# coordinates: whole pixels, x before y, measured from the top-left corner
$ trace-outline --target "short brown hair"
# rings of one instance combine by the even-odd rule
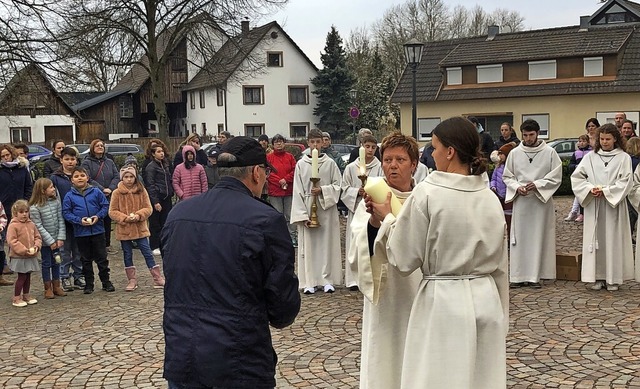
[[[380,154],[383,159],[384,151],[388,148],[395,147],[399,147],[404,148],[407,152],[412,162],[417,162],[419,158],[419,149],[417,141],[411,136],[404,135],[400,132],[396,131],[386,136],[382,141],[380,149]]]

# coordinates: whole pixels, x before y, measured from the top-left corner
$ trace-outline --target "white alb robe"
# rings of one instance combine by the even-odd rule
[[[388,263],[403,275],[411,274],[419,268],[423,276],[411,309],[402,364],[402,389],[444,388],[506,388],[506,335],[508,331],[509,294],[506,227],[501,205],[494,193],[487,188],[483,178],[435,171],[415,187],[395,219],[391,214],[385,218],[382,229],[390,228],[387,244]],[[391,354],[389,360],[399,357]]]
[[[621,149],[617,148],[611,151],[590,152],[583,158],[571,177],[572,189],[584,209],[582,260],[581,281],[586,282],[593,282],[604,279],[608,284],[622,284],[624,280],[634,279],[634,263],[628,208],[625,200],[633,185],[631,160],[628,154]],[[596,198],[591,194],[591,189],[601,185],[604,197]]]
[[[362,182],[358,177],[360,174],[360,169],[359,160],[357,159],[346,166],[342,179],[341,188],[342,188],[341,199],[348,209],[348,213],[345,238],[345,286],[350,287],[358,284],[355,275],[348,264],[348,251],[350,246],[351,236],[351,231],[350,227],[356,207],[363,198],[359,195],[359,190],[362,186]],[[370,163],[366,164],[365,170],[367,177],[378,177],[383,176],[382,166],[379,160],[375,156]]]
[[[337,209],[340,193],[341,174],[334,160],[326,154],[322,154],[318,160],[321,195],[317,195],[317,214],[320,227],[316,228],[308,228],[303,223],[310,219],[313,197],[311,193],[311,156],[305,156],[296,163],[293,187],[292,205],[290,223],[297,225],[298,237],[298,256],[297,260],[299,283],[301,288],[308,288],[330,284],[335,285],[339,284],[342,278],[341,265],[340,232],[340,223]]]
[[[367,230],[370,215],[367,211],[363,201],[360,201],[351,224],[351,239],[348,254],[349,264],[356,278],[361,291],[365,296],[363,310],[360,373],[360,389],[377,389],[400,388],[402,365],[407,326],[412,303],[422,277],[419,271],[405,278],[394,268],[388,265],[386,246],[389,228],[379,229],[374,244],[374,254],[370,257]],[[411,192],[402,192],[390,188],[402,204]]]
[[[552,197],[562,182],[562,163],[556,151],[541,141],[540,145],[533,147],[524,146],[524,141],[510,152],[505,163],[503,178],[507,188],[505,202],[513,202],[513,211],[510,235],[510,281],[515,283],[526,282],[538,282],[542,279],[555,279],[556,273],[555,211]],[[536,189],[525,196],[520,196],[516,190],[520,187],[531,182],[535,183]]]
[[[633,185],[628,197],[629,200],[636,211],[640,211],[640,169],[636,168],[633,175]],[[634,273],[635,277],[635,281],[640,282],[640,245],[636,243],[635,254],[635,269]],[[640,222],[636,224],[636,237],[640,237]]]
[[[416,167],[416,171],[413,173],[413,177],[416,183],[420,183],[422,181],[428,176],[429,172],[428,168],[423,164],[419,162],[418,162]]]

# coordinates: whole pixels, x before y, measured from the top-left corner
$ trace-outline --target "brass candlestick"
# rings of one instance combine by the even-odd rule
[[[362,186],[363,189],[366,184],[366,182],[368,177],[366,174],[362,174],[357,177],[361,180]]]
[[[311,210],[310,221],[308,225],[309,228],[315,228],[320,227],[320,224],[318,220],[317,211],[318,206],[317,205],[317,195],[313,195],[313,200],[311,206]],[[313,178],[313,177],[310,179],[312,183],[312,188],[317,188],[319,183],[320,179],[319,177]]]

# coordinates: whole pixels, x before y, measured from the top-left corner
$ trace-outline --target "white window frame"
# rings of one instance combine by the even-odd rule
[[[477,83],[488,83],[503,82],[503,64],[491,64],[489,65],[476,65],[477,75]]]
[[[583,73],[584,77],[588,77],[603,76],[604,72],[603,71],[604,64],[603,63],[603,57],[585,57],[583,60]]]
[[[532,61],[528,62],[529,68],[529,80],[534,80],[557,79],[557,64],[556,60],[545,60],[543,61]]]
[[[538,137],[540,139],[549,139],[550,129],[549,131],[550,125],[550,115],[547,113],[538,113],[534,114],[522,114],[522,122],[529,119],[532,119],[539,123],[540,131]]]
[[[310,123],[308,122],[290,122],[289,125],[289,137],[295,139],[306,138],[308,131],[310,127]],[[294,132],[294,127],[305,127],[305,132],[304,134],[300,136],[296,136]]]
[[[417,128],[418,134],[418,140],[423,141],[430,140],[432,136],[431,134],[433,130],[437,125],[441,123],[441,117],[431,117],[427,118],[417,118],[418,130]]]
[[[31,127],[24,126],[22,127],[10,127],[10,137],[11,143],[23,143],[27,144],[31,143]]]
[[[462,67],[453,67],[449,68],[446,68],[447,74],[447,85],[462,85]]]

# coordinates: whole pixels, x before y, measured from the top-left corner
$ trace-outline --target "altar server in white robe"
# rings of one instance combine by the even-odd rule
[[[527,286],[534,288],[541,288],[541,279],[556,279],[556,259],[555,210],[552,196],[561,184],[562,178],[562,163],[556,151],[538,138],[540,130],[539,124],[535,120],[529,119],[523,122],[520,128],[522,132],[522,142],[510,152],[507,158],[503,174],[503,181],[507,185],[505,203],[513,202],[513,211],[510,235],[510,279],[512,288]]]
[[[363,307],[360,376],[360,389],[383,389],[400,387],[403,355],[410,310],[421,278],[421,273],[417,271],[412,275],[404,277],[396,270],[388,265],[386,246],[389,228],[375,228],[369,224],[371,216],[362,200],[358,206],[351,225],[351,237],[349,249],[349,264],[357,277],[357,282],[365,298]],[[419,164],[418,145],[414,138],[397,132],[384,137],[381,146],[382,164],[386,181],[391,191],[401,203],[408,197],[416,183],[412,176],[415,166]]]
[[[340,194],[341,174],[334,160],[324,153],[318,156],[318,175],[320,179],[318,187],[313,187],[311,181],[312,173],[312,158],[311,153],[299,160],[296,165],[294,178],[292,204],[290,223],[297,225],[298,237],[298,255],[297,262],[299,282],[305,294],[314,294],[316,285],[322,287],[325,293],[333,293],[335,289],[334,285],[339,284],[342,278],[340,239],[340,227],[337,206]],[[320,151],[322,144],[322,132],[313,128],[309,133],[308,138],[309,148]],[[310,228],[311,209],[313,202],[313,195],[317,195],[317,216],[320,227]]]
[[[415,179],[416,183],[418,183],[422,181],[428,176],[429,172],[427,167],[423,164],[419,163],[416,167],[416,169],[413,175],[414,180]]]
[[[375,156],[377,148],[377,140],[372,135],[364,134],[361,139],[361,148],[364,152],[364,161],[357,159],[347,165],[343,174],[341,187],[342,187],[341,199],[347,208],[348,213],[345,236],[345,284],[350,290],[354,291],[358,290],[356,277],[348,263],[348,252],[351,240],[351,230],[350,226],[353,219],[354,213],[364,194],[362,180],[358,177],[364,174],[368,177],[378,177],[383,176],[383,172],[381,162]],[[361,167],[364,162],[364,169]]]
[[[584,209],[584,216],[581,281],[586,282],[594,282],[593,291],[605,288],[610,291],[616,291],[623,282],[634,278],[634,264],[631,233],[629,229],[629,217],[626,198],[633,186],[631,157],[624,151],[624,140],[618,128],[612,124],[605,124],[598,129],[594,151],[584,156],[571,177],[572,189]]]
[[[432,132],[433,156],[437,169],[415,187],[396,217],[391,214],[388,201],[382,205],[373,203],[375,220],[382,220],[381,230],[388,229],[387,253],[389,264],[402,274],[413,275],[416,269],[420,269],[422,277],[410,314],[403,356],[401,386],[395,386],[404,389],[443,388],[465,389],[476,388],[506,388],[506,336],[508,329],[509,291],[507,273],[507,249],[506,226],[500,202],[487,186],[481,174],[486,171],[487,162],[479,152],[479,137],[472,123],[460,116],[444,120]]]

